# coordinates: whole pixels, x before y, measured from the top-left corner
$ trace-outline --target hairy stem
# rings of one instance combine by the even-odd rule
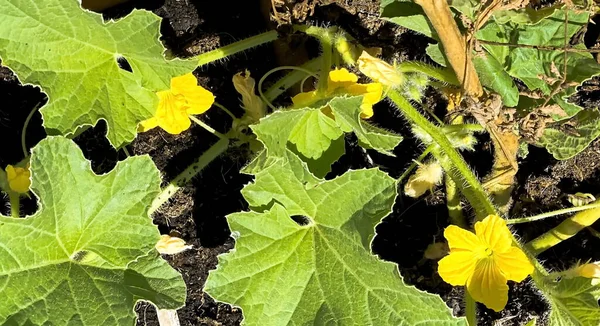
[[[210,63],[216,61],[223,59],[227,57],[246,50],[275,40],[278,38],[278,33],[274,30],[266,32],[245,39],[219,48],[202,54],[197,56],[198,66],[202,66]]]
[[[163,204],[168,200],[182,187],[205,168],[208,164],[214,160],[228,149],[229,143],[228,139],[225,138],[220,140],[212,146],[181,173],[172,180],[160,193],[154,200],[151,205],[148,212],[151,215]]]
[[[565,220],[557,226],[529,242],[525,246],[528,251],[535,256],[567,239],[571,238],[583,229],[591,225],[600,218],[600,207],[595,208],[582,211],[572,216]],[[600,204],[600,200],[596,200],[593,204]]]
[[[400,94],[395,90],[390,90],[387,94],[391,101],[397,105],[399,109],[410,122],[418,126],[426,132],[432,138],[439,148],[435,149],[433,153],[450,176],[459,187],[476,212],[478,219],[483,219],[488,215],[497,214],[496,210],[486,195],[482,186],[462,157],[454,148],[440,127],[435,125],[425,118]]]
[[[10,204],[11,216],[15,218],[20,218],[20,195],[17,193],[11,191],[10,193],[9,191],[9,200]]]
[[[477,325],[476,312],[476,303],[474,299],[471,296],[465,289],[465,313],[468,325],[471,326],[475,326]]]

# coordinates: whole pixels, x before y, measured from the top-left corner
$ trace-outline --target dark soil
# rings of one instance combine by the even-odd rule
[[[118,19],[135,8],[149,9],[165,19],[162,26],[163,41],[173,55],[183,57],[197,55],[277,26],[284,32],[288,23],[305,23],[319,25],[333,20],[364,45],[381,47],[383,56],[390,61],[416,60],[430,62],[424,52],[429,41],[424,37],[378,20],[379,0],[341,0],[337,1],[287,0],[285,5],[277,7],[277,19],[269,19],[270,0],[203,1],[153,0],[149,1],[135,0],[104,13],[105,19]],[[240,309],[216,302],[202,291],[208,272],[216,267],[218,255],[234,247],[225,215],[248,208],[240,193],[241,188],[253,179],[238,171],[249,159],[247,153],[242,149],[233,149],[215,161],[157,211],[153,217],[162,234],[178,235],[195,248],[176,255],[163,257],[181,273],[188,287],[186,306],[178,311],[181,325],[239,325],[243,317]],[[443,193],[439,191],[422,199],[399,197],[392,213],[377,228],[372,250],[383,259],[397,263],[405,281],[427,291],[440,294],[457,316],[464,313],[463,290],[444,283],[437,273],[437,262],[422,257],[429,244],[443,240],[442,231],[449,223]],[[600,139],[574,159],[556,162],[544,149],[531,148],[529,156],[521,162],[512,216],[525,216],[568,206],[565,195],[577,192],[600,193]],[[262,46],[221,62],[197,69],[195,73],[202,85],[214,93],[218,101],[239,116],[242,112],[230,77],[247,68],[257,80],[273,67],[307,58],[318,53],[318,47],[304,36],[290,35],[283,47]],[[346,153],[334,166],[330,178],[352,169],[377,166],[397,179],[423,148],[411,135],[404,121],[389,103],[383,102],[375,106],[374,124],[404,135],[405,139],[395,150],[396,158],[361,149],[353,135],[346,137]],[[184,169],[216,141],[216,137],[199,127],[193,127],[180,135],[170,135],[158,129],[140,135],[127,149],[133,155],[149,154],[163,174],[165,184]],[[31,110],[46,99],[38,88],[21,85],[8,69],[0,67],[0,136],[3,140],[0,168],[24,159],[20,144],[21,127]],[[511,284],[508,305],[502,313],[496,313],[479,305],[481,325],[522,325],[536,315],[543,326],[549,312],[547,304],[531,283],[527,282]],[[565,269],[579,260],[600,259],[600,239],[581,231],[576,237],[549,250],[540,257],[551,270]],[[126,157],[125,151],[115,151],[105,138],[106,126],[102,123],[78,136],[76,140],[97,173],[109,172],[118,161]],[[464,155],[481,177],[490,171],[493,151],[488,137],[481,137],[476,151]],[[527,241],[557,225],[563,218],[557,217],[531,225],[521,224],[514,228],[521,239]],[[599,103],[598,80],[585,83],[576,100],[592,109]],[[220,110],[212,109],[201,118],[220,132],[227,132],[232,120]],[[27,131],[26,145],[29,149],[45,136],[40,114],[35,112]],[[137,325],[158,325],[155,308],[147,303],[139,303],[136,308],[139,318]],[[444,101],[436,90],[428,90],[424,104],[443,114]],[[36,210],[34,199],[23,203],[24,212],[29,213]],[[7,213],[5,204],[2,213]]]

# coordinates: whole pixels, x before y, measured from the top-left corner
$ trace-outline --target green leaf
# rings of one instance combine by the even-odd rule
[[[450,6],[458,10],[472,21],[475,21],[475,16],[478,10],[482,3],[481,0],[450,0]]]
[[[564,51],[521,47],[512,49],[507,46],[485,44],[484,46],[500,63],[510,75],[523,81],[530,90],[539,90],[546,95],[551,94],[555,86],[549,83],[549,79],[560,80],[563,76],[557,76],[557,72],[562,75],[564,64]],[[565,10],[555,10],[552,15],[533,25],[527,25],[511,24],[501,25],[494,21],[487,24],[477,33],[478,40],[534,46],[551,47],[563,47],[565,43]],[[574,85],[561,92],[560,96],[564,98],[574,93],[577,85],[600,73],[600,67],[589,53],[581,52],[569,52],[567,62],[567,83]],[[567,30],[567,39],[571,37],[588,23],[589,13],[569,11]],[[577,48],[584,49],[582,44]]]
[[[106,120],[108,127],[108,140],[117,148],[134,139],[139,122],[150,117],[155,113],[158,101],[155,92],[168,89],[172,77],[190,72],[197,66],[194,61],[167,60],[163,57],[164,48],[159,41],[160,18],[147,11],[136,11],[117,22],[103,22],[101,15],[82,10],[77,0],[48,0],[42,1],[20,0],[0,0],[0,54],[3,64],[11,68],[23,83],[39,84],[48,95],[49,101],[41,110],[46,128],[61,134],[72,134],[80,125],[94,125],[101,119]],[[117,60],[121,57],[125,58],[134,72],[120,69]]]
[[[429,57],[435,62],[440,65],[444,67],[448,67],[450,66],[444,53],[442,49],[442,47],[441,43],[436,43],[438,44],[429,44],[426,49],[426,52]]]
[[[343,133],[355,132],[362,146],[369,149],[374,149],[382,153],[389,155],[402,139],[402,137],[371,125],[360,118],[362,97],[340,97],[331,100],[323,105],[317,107],[278,111],[261,120],[259,124],[252,127],[255,133],[267,149],[269,157],[286,158],[289,150],[301,157],[308,166],[310,171],[317,177],[324,177],[331,169],[331,164],[338,160],[345,151]],[[330,107],[336,119],[324,114],[322,108]]]
[[[135,317],[133,307],[138,299],[149,300],[166,309],[176,309],[185,303],[185,286],[181,276],[159,257],[154,247],[159,238],[158,231],[147,214],[148,207],[159,191],[160,175],[149,157],[132,157],[118,163],[114,170],[104,175],[96,176],[76,144],[62,137],[50,137],[40,142],[33,150],[31,158],[32,190],[38,197],[41,209],[34,215],[21,219],[0,216],[0,287],[3,298],[0,302],[0,325],[133,325]]]
[[[235,251],[219,256],[218,268],[210,273],[204,290],[218,300],[242,307],[246,325],[324,325],[334,321],[339,325],[466,325],[466,320],[453,318],[449,310],[438,296],[425,293],[403,283],[394,264],[381,261],[369,251],[374,228],[391,210],[397,195],[397,182],[377,169],[350,171],[333,180],[307,183],[296,175],[302,175],[292,157],[286,160],[281,159],[256,174],[256,182],[243,189],[243,193],[253,210],[229,215],[228,219],[232,230],[237,237]],[[306,219],[307,224],[300,225],[292,219]]]
[[[381,0],[381,17],[391,22],[409,29],[420,33],[432,38],[437,39],[437,35],[433,27],[431,26],[422,9],[419,5],[409,0]]]
[[[498,24],[502,24],[502,25],[510,23],[523,25],[528,24],[530,25],[539,23],[541,20],[546,18],[551,15],[559,8],[563,6],[561,2],[560,4],[538,9],[534,9],[528,6],[527,7],[515,10],[514,9],[508,10],[498,10],[493,13],[494,18]]]
[[[561,160],[569,159],[585,149],[586,147],[600,135],[600,114],[596,111],[589,111],[585,110],[578,113],[572,120],[575,125],[575,130],[569,133],[553,128],[546,128],[542,137],[539,141],[539,145],[545,147],[556,159]]]
[[[482,85],[493,90],[500,95],[505,106],[512,107],[517,106],[519,99],[519,92],[510,75],[505,71],[503,69],[502,65],[491,55],[483,51],[473,57],[473,62],[474,64]]]
[[[550,284],[546,284],[545,292],[552,307],[550,315],[550,325],[573,326],[596,325],[600,325],[600,308],[597,303],[600,298],[600,291],[599,280],[581,277],[576,277],[572,278],[563,278],[558,281]]]
[[[341,129],[347,132],[354,132],[362,146],[368,149],[373,149],[379,152],[387,155],[394,156],[391,151],[404,139],[398,135],[372,125],[360,118],[361,111],[360,106],[362,102],[362,97],[351,97],[345,98],[339,97],[331,100],[329,104]]]

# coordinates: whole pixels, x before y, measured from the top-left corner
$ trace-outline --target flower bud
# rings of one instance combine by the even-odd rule
[[[429,190],[431,191],[435,186],[441,184],[443,174],[443,170],[440,164],[436,162],[430,162],[419,166],[414,174],[409,179],[404,188],[405,195],[415,198],[419,197]]]

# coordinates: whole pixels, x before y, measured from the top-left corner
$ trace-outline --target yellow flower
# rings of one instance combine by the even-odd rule
[[[24,168],[19,167],[15,167],[12,165],[8,165],[5,170],[7,177],[8,184],[11,190],[17,193],[24,194],[28,193],[31,183],[30,179],[31,175],[29,168],[29,164]]]
[[[191,72],[185,75],[173,78],[169,90],[157,92],[159,99],[159,105],[153,117],[140,123],[138,130],[141,132],[147,131],[156,127],[160,127],[171,134],[179,134],[187,129],[192,125],[188,115],[200,114],[205,112],[211,107],[214,102],[214,97],[212,93],[202,87],[197,85],[197,80]]]
[[[438,272],[444,281],[454,286],[466,286],[467,290],[473,299],[498,312],[504,308],[508,300],[508,291],[507,280],[521,282],[535,269],[522,250],[513,245],[511,233],[503,219],[495,215],[490,215],[483,220],[475,224],[475,234],[456,226],[451,225],[445,229],[444,235],[448,242],[450,250],[450,254],[439,261]]]
[[[184,240],[177,237],[172,237],[169,235],[161,235],[160,239],[155,246],[158,252],[162,254],[172,255],[177,254],[184,251],[192,248],[192,245],[186,245]]]
[[[363,51],[357,62],[358,64],[358,68],[362,73],[376,82],[380,83],[385,86],[394,87],[401,85],[405,82],[404,76],[391,65],[380,59],[374,57],[365,51]]]
[[[356,96],[363,95],[363,100],[361,106],[361,118],[367,119],[373,116],[373,105],[380,101],[383,95],[383,87],[380,83],[358,84],[358,77],[344,68],[331,70],[328,77],[328,86],[325,94],[321,94],[317,91],[305,92],[298,94],[292,98],[292,102],[298,106],[309,105],[321,99],[333,97],[339,95],[346,94]],[[331,109],[327,107],[322,110],[330,116]]]

